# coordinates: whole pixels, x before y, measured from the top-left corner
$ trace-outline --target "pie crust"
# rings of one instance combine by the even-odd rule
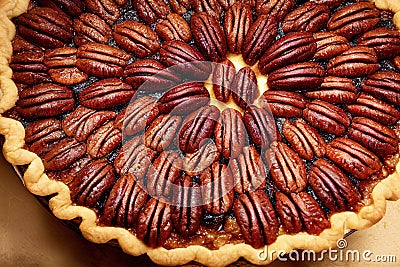
[[[266,265],[276,259],[278,254],[274,254],[272,259],[260,260],[259,256],[262,249],[256,249],[247,244],[227,244],[216,250],[211,250],[201,246],[192,246],[168,250],[164,248],[150,248],[126,229],[114,227],[96,226],[97,216],[93,210],[83,207],[73,205],[70,198],[70,190],[64,183],[51,180],[47,176],[41,159],[35,154],[22,148],[24,144],[25,130],[21,123],[15,120],[0,116],[0,134],[5,136],[3,152],[7,161],[14,165],[29,165],[24,175],[25,185],[30,192],[39,196],[56,195],[49,200],[49,207],[57,218],[64,220],[71,220],[77,218],[82,218],[80,229],[84,237],[93,243],[105,243],[113,239],[117,240],[123,251],[129,254],[136,256],[146,253],[156,263],[163,265],[179,265],[194,261],[209,266],[226,266],[242,257],[254,264]],[[357,213],[348,211],[334,214],[330,216],[331,228],[325,230],[318,236],[302,233],[291,235],[280,235],[274,243],[268,246],[268,251],[275,250],[282,250],[289,252],[293,249],[304,249],[319,251],[335,247],[338,240],[350,229],[360,230],[370,227],[377,222],[384,216],[386,207],[386,200],[400,200],[400,164],[398,164],[395,172],[377,184],[372,191],[373,204],[361,208]],[[25,12],[28,8],[29,0],[1,0],[0,5],[0,37],[3,41],[0,45],[0,114],[13,107],[18,99],[17,87],[12,80],[12,70],[7,66],[12,54],[12,46],[11,41],[15,35],[16,29],[11,19]],[[395,24],[400,30],[400,0],[372,0],[377,8],[391,11],[395,14],[393,18]]]

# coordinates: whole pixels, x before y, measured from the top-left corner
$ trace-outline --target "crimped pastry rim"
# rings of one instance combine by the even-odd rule
[[[70,198],[70,190],[64,183],[51,180],[46,176],[42,160],[34,153],[23,149],[24,144],[25,130],[21,123],[15,120],[0,116],[0,134],[6,136],[2,152],[9,163],[15,165],[29,165],[24,175],[25,184],[28,190],[35,195],[46,196],[56,194],[49,201],[50,208],[55,216],[64,220],[71,220],[78,217],[82,218],[80,229],[84,237],[93,243],[105,243],[115,238],[124,252],[136,256],[146,253],[157,264],[173,266],[195,261],[208,266],[226,266],[242,257],[254,264],[265,265],[271,263],[272,259],[261,261],[258,256],[261,249],[255,249],[248,244],[225,245],[217,250],[211,250],[198,245],[168,250],[164,248],[158,248],[154,249],[147,246],[127,230],[122,228],[97,226],[96,222],[97,218],[95,212],[87,208],[73,205]],[[289,252],[293,249],[305,249],[317,251],[334,247],[339,239],[343,237],[347,229],[361,230],[370,227],[376,223],[384,216],[386,208],[386,200],[400,200],[400,162],[394,173],[376,185],[372,192],[373,204],[364,207],[357,213],[348,211],[334,214],[330,216],[331,228],[325,230],[318,236],[301,233],[294,235],[280,235],[274,243],[268,246],[268,250],[284,250]],[[23,13],[28,9],[29,0],[0,0],[0,38],[7,41],[0,43],[0,115],[14,106],[18,98],[17,88],[11,78],[12,72],[8,65],[10,59],[13,52],[11,42],[15,35],[15,27],[10,19]],[[389,10],[395,13],[393,19],[396,26],[400,29],[400,0],[370,0],[380,9]],[[273,254],[275,259],[278,254]]]

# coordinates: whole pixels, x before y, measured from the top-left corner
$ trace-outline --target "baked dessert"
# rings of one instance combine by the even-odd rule
[[[26,166],[25,179],[28,190],[37,195],[54,195],[48,203],[56,216],[66,220],[82,218],[80,226],[84,237],[101,244],[116,238],[124,251],[133,255],[147,253],[154,262],[167,265],[183,264],[193,260],[206,265],[223,266],[243,257],[253,263],[268,264],[274,257],[261,259],[259,251],[266,245],[270,250],[313,249],[317,251],[334,246],[346,229],[364,229],[383,217],[386,199],[399,199],[400,180],[397,171],[399,138],[398,133],[400,86],[399,59],[400,54],[399,5],[396,1],[348,1],[326,0],[304,1],[226,1],[222,0],[176,1],[76,0],[26,1],[8,0],[2,6],[1,34],[11,43],[2,44],[1,112],[0,129],[6,140],[4,147],[5,157],[13,164]]]

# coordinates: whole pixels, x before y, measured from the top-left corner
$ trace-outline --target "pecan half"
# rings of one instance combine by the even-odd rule
[[[381,171],[382,165],[378,157],[363,146],[356,142],[350,139],[346,138],[337,138],[327,145],[326,150],[326,157],[332,161],[344,170],[352,175],[356,178],[361,179],[368,179],[372,175],[377,173]]]
[[[11,58],[11,61],[9,65],[13,72],[13,76],[12,77],[15,82],[20,83],[26,85],[35,85],[47,82],[51,82],[51,79],[48,73],[48,68],[43,64],[44,58],[44,52],[40,50],[36,51],[25,51],[14,54]]]
[[[256,0],[256,10],[258,15],[267,15],[270,17],[275,17],[277,21],[281,21],[290,11],[296,2],[293,0]]]
[[[77,160],[82,157],[83,157],[86,152],[86,145],[82,143],[77,142],[74,138],[67,138],[61,140],[55,144],[53,148],[47,153],[43,156],[43,163],[46,169],[50,171],[59,171],[67,169],[70,166]]]
[[[25,142],[28,144],[32,144],[37,142],[41,142],[50,143],[57,141],[64,137],[65,134],[62,130],[60,121],[54,118],[45,119],[36,121],[29,124],[25,129]]]
[[[212,78],[213,87],[213,91],[216,99],[220,101],[225,103],[230,100],[231,92],[231,85],[236,76],[236,72],[235,67],[229,59],[225,59],[225,60],[215,65]]]
[[[143,137],[145,145],[150,148],[158,152],[161,152],[167,149],[173,140],[176,136],[177,132],[182,120],[180,116],[172,116],[165,114],[159,116],[152,122],[147,123],[149,126],[146,130]]]
[[[74,19],[74,23],[73,26],[76,33],[74,39],[74,43],[79,46],[83,45],[87,43],[95,42],[96,43],[107,44],[110,37],[111,37],[112,33],[111,27],[101,18],[94,14],[89,13],[85,13],[78,17]]]
[[[314,55],[314,59],[321,60],[330,59],[346,51],[351,47],[349,41],[344,37],[336,34],[332,32],[318,32],[313,35],[316,42],[317,49]]]
[[[315,100],[308,104],[307,103],[307,108],[303,111],[303,115],[304,119],[317,129],[331,134],[340,135],[344,135],[350,125],[351,121],[347,114],[340,108],[331,104],[330,103],[318,100]]]
[[[361,36],[358,40],[358,45],[367,46],[374,49],[379,59],[386,58],[392,58],[396,56],[400,55],[400,34],[399,30],[395,29],[382,28],[378,28],[368,32]]]
[[[120,16],[121,12],[118,6],[115,2],[114,0],[84,0],[84,1],[86,8],[106,21],[107,24],[112,25],[115,23]]]
[[[191,7],[191,5],[190,0],[168,0],[170,6],[173,12],[177,13],[180,15],[182,15],[188,12],[188,11]]]
[[[114,122],[108,122],[95,131],[93,134],[88,137],[87,142],[87,150],[88,154],[95,158],[99,158],[103,157],[107,155],[113,151],[121,144],[122,140],[122,134],[120,130],[116,128]]]
[[[198,150],[192,154],[188,153],[185,154],[184,162],[183,166],[186,173],[190,176],[194,176],[199,175],[206,169],[214,163],[220,159],[220,153],[217,148],[212,141],[203,142]]]
[[[197,13],[205,12],[211,16],[212,16],[218,20],[219,20],[222,12],[222,8],[218,1],[219,0],[189,0],[194,11]]]
[[[156,33],[165,41],[176,40],[182,41],[187,43],[192,40],[192,35],[189,24],[187,23],[185,19],[178,14],[172,13],[167,15],[166,19],[163,20],[158,23],[155,28]]]
[[[367,77],[367,79],[362,82],[361,87],[363,91],[377,98],[381,99],[390,103],[396,106],[400,106],[400,74],[396,72],[392,71],[382,71],[371,75]]]
[[[396,57],[394,60],[395,65],[398,70],[400,70],[400,57]]]
[[[295,234],[300,232],[303,228],[301,219],[298,211],[295,205],[290,198],[283,193],[278,191],[275,196],[276,202],[276,210],[283,228],[286,233],[291,234]]]
[[[256,75],[254,71],[248,67],[244,67],[239,70],[231,84],[232,97],[234,102],[242,109],[246,109],[249,105],[253,104],[255,100],[259,97],[259,91],[257,83],[257,79]]]
[[[139,17],[146,23],[150,25],[151,24],[155,23],[158,19],[165,19],[167,15],[172,12],[171,11],[170,6],[163,1],[151,0],[137,0],[133,2],[133,4],[138,13]]]
[[[64,12],[71,16],[78,16],[82,14],[85,7],[83,2],[79,0],[39,0],[37,1],[40,6],[48,7],[59,12]]]
[[[263,95],[261,99],[261,106],[266,109],[271,111],[274,117],[284,117],[288,118],[293,117],[302,117],[304,107],[306,107],[307,99],[301,94],[285,91],[277,91],[267,90]]]

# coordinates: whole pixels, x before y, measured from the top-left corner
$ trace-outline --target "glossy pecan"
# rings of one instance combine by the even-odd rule
[[[227,43],[227,47],[229,52],[237,54],[241,53],[244,41],[247,34],[253,22],[252,16],[252,12],[250,6],[242,3],[238,2],[228,9],[225,15],[223,27],[226,35]]]
[[[18,30],[19,35],[28,41],[38,45],[44,48],[53,48],[62,47],[69,43],[73,37],[72,21],[65,13],[61,12],[60,13],[50,8],[35,7],[17,18]]]
[[[225,60],[215,65],[213,72],[212,80],[213,86],[213,90],[216,100],[226,103],[230,100],[231,92],[231,85],[236,76],[236,72],[235,67],[229,59],[225,59]]]
[[[207,139],[212,137],[214,133],[215,124],[216,125],[220,115],[220,111],[217,107],[208,105],[194,112],[187,117],[184,122],[179,132],[179,147],[183,152],[188,153],[192,153],[199,149],[202,142]]]
[[[266,74],[290,64],[301,62],[312,58],[316,51],[317,47],[314,39],[312,33],[304,32],[293,32],[295,33],[290,33],[279,39],[272,44],[261,58],[258,65],[259,69],[262,74]]]
[[[321,66],[314,62],[307,62],[303,63],[298,63],[287,66],[274,71],[270,73],[268,79],[267,84],[270,90],[286,90],[295,91],[304,89],[307,90],[311,90],[319,88],[322,83],[326,73],[325,69]]]
[[[29,42],[20,36],[18,35],[16,35],[12,41],[12,46],[14,54],[15,55],[22,52],[35,52],[42,51],[43,53],[43,49],[37,45],[33,44],[34,43]]]
[[[314,59],[321,60],[330,59],[346,51],[351,47],[349,41],[344,37],[336,34],[332,32],[318,32],[313,35],[317,45],[317,49],[314,55]]]
[[[14,54],[11,58],[11,61],[9,65],[13,72],[12,78],[16,83],[20,83],[26,85],[36,85],[42,83],[51,82],[51,78],[48,72],[48,68],[43,64],[44,58],[44,52],[40,50],[36,51],[25,51]]]
[[[20,115],[26,118],[55,117],[70,111],[74,108],[75,102],[74,95],[72,90],[66,87],[50,83],[44,83],[25,90],[19,94],[19,99],[16,104],[18,112]]]
[[[276,202],[276,210],[278,215],[284,231],[289,234],[295,234],[301,231],[303,227],[300,215],[295,205],[290,198],[283,193],[278,191],[275,196]]]
[[[382,71],[371,75],[367,77],[367,79],[363,81],[361,85],[362,91],[372,95],[373,96],[388,102],[396,106],[400,106],[400,74],[396,72],[392,71]]]
[[[394,59],[394,63],[397,69],[400,70],[400,57],[397,57]]]
[[[308,104],[303,112],[303,116],[306,121],[319,130],[332,134],[339,135],[344,135],[350,125],[351,121],[347,114],[340,108],[331,104],[330,103],[318,100],[314,100]]]
[[[236,158],[241,153],[244,146],[247,140],[246,136],[247,137],[245,125],[244,125],[241,113],[236,110],[229,108],[223,110],[219,119],[215,127],[215,141],[218,151],[220,151],[223,157],[227,159]]]
[[[274,243],[277,238],[279,229],[279,223],[273,206],[267,194],[261,190],[255,190],[257,191],[252,191],[246,194],[242,194],[235,202],[234,207],[234,213],[246,243],[250,244],[252,247],[257,248]]]
[[[329,19],[330,15],[330,11],[328,7],[329,6],[317,4],[312,2],[306,2],[305,4],[295,9],[288,14],[285,18],[282,24],[282,29],[285,33],[290,32],[302,31],[311,32],[316,32],[325,26]]]
[[[176,40],[182,41],[187,43],[192,40],[192,34],[189,25],[185,19],[178,14],[174,13],[170,13],[172,14],[167,15],[166,19],[163,20],[158,23],[155,28],[156,33],[165,41]]]
[[[236,158],[230,160],[230,167],[232,171],[234,182],[234,186],[235,192],[242,194],[251,191],[258,189],[263,189],[266,184],[266,167],[262,160],[260,155],[254,146],[247,146],[242,149],[242,153]]]
[[[347,176],[336,166],[323,159],[318,159],[310,169],[308,177],[310,186],[324,206],[334,212],[345,211],[355,207],[359,200],[359,196],[355,187]]]
[[[145,132],[143,137],[144,139],[144,144],[148,147],[158,152],[161,152],[167,149],[176,136],[177,132],[182,120],[180,116],[172,116],[165,114],[159,116],[153,121],[148,123],[148,127]]]
[[[336,138],[326,146],[326,157],[336,164],[341,168],[352,175],[356,178],[361,179],[368,179],[372,175],[377,173],[381,171],[382,165],[378,157],[363,146],[356,142],[350,139],[346,138]]]
[[[74,19],[73,26],[76,34],[74,38],[74,43],[79,46],[83,45],[87,43],[95,42],[96,43],[107,44],[110,37],[111,37],[112,33],[111,27],[101,18],[94,14],[89,13],[85,13]]]
[[[244,67],[237,72],[231,84],[232,96],[233,100],[240,108],[245,109],[250,105],[254,103],[254,102],[259,96],[259,91],[257,83],[257,79],[256,75],[254,71],[248,67]]]
[[[242,55],[247,65],[253,66],[261,57],[265,52],[274,40],[277,34],[277,23],[274,17],[270,17],[265,15],[262,15],[254,22],[248,31],[244,40],[242,47]]]
[[[374,49],[379,59],[386,58],[392,58],[400,55],[400,31],[396,29],[378,28],[365,33],[361,36],[358,40],[357,44],[363,46],[367,46]]]
[[[267,15],[270,17],[275,17],[276,21],[281,21],[290,11],[296,2],[293,0],[256,0],[256,10],[258,15]]]
[[[202,198],[204,204],[203,208],[208,212],[215,215],[219,215],[228,212],[232,208],[234,200],[233,179],[231,171],[227,166],[218,162],[215,162],[203,172],[200,177],[200,182]]]
[[[122,105],[127,103],[131,100],[135,93],[131,86],[125,83],[117,78],[107,78],[109,79],[100,80],[92,84],[79,93],[78,100],[79,98],[79,103],[86,107],[94,109],[104,109],[111,108]]]
[[[123,69],[127,64],[128,60],[132,57],[124,51],[114,47],[108,45],[102,44],[93,43],[89,43],[79,47],[77,53],[77,59],[76,66],[82,71],[86,73],[100,78],[115,77],[119,77],[123,75]]]
[[[261,106],[266,109],[271,111],[274,117],[284,117],[288,118],[293,117],[302,117],[303,110],[306,106],[307,100],[302,94],[286,91],[277,91],[267,90],[263,95],[261,99]]]
[[[47,7],[57,11],[58,12],[64,12],[71,16],[78,16],[82,14],[85,7],[84,3],[80,0],[39,0],[37,1],[40,6]]]
[[[122,134],[120,130],[116,128],[114,122],[108,122],[100,127],[92,134],[88,137],[87,142],[87,150],[88,154],[94,158],[101,158],[107,155],[113,151],[121,144],[122,140]]]
[[[61,127],[61,122],[54,118],[45,119],[36,121],[29,124],[25,129],[25,142],[28,144],[32,144],[37,142],[41,142],[50,143],[57,141],[64,137],[64,133]]]
[[[214,163],[220,159],[220,153],[217,148],[212,141],[203,142],[197,151],[191,154],[186,152],[183,165],[186,173],[190,176],[194,176],[199,175],[206,169]]]
[[[376,9],[373,3],[363,1],[357,3],[351,4],[343,7],[334,13],[332,15],[327,25],[327,29],[330,31],[334,31],[338,34],[350,39],[357,35],[364,33],[374,28],[379,21],[380,11]]]
[[[286,193],[291,193],[303,191],[307,185],[307,175],[305,166],[298,154],[287,145],[282,142],[278,142],[273,144],[269,150],[267,151],[265,156],[272,180],[278,189]]]
[[[373,152],[378,156],[384,158],[392,155],[398,152],[399,146],[399,142],[397,137],[395,131],[379,123],[367,118],[355,117],[353,121],[349,130],[348,136],[349,138],[358,142]]]
[[[222,7],[218,1],[219,0],[189,0],[193,9],[195,13],[198,13],[205,12],[211,16],[212,16],[218,20],[219,20],[222,12]]]
[[[82,143],[77,142],[74,138],[67,138],[61,140],[55,144],[53,148],[47,153],[43,156],[43,163],[46,169],[50,171],[59,171],[67,169],[70,166],[77,160],[82,157],[83,157],[86,152],[86,145]]]
[[[316,129],[310,126],[302,119],[298,119],[292,123],[288,120],[285,120],[282,129],[283,136],[288,140],[294,150],[304,159],[309,160],[313,160],[314,156],[320,158],[324,156],[326,151],[325,150],[326,145],[324,140],[321,136]]]
[[[355,103],[347,106],[346,109],[354,116],[366,117],[386,125],[394,125],[399,121],[400,117],[400,113],[394,106],[375,98],[372,96],[365,93],[361,93],[361,94]]]
[[[113,25],[121,15],[121,12],[118,6],[114,0],[84,0],[85,5],[88,10],[102,18],[107,24],[112,25]]]
[[[191,5],[190,0],[168,0],[170,6],[173,12],[177,13],[180,15],[182,15],[188,12],[188,11],[191,7]]]
[[[193,35],[194,40],[199,48],[199,50],[206,58],[215,62],[219,62],[225,59],[227,53],[226,40],[225,34],[223,30],[220,25],[218,20],[204,12],[196,14],[191,17],[191,28]]]
[[[172,12],[171,11],[170,6],[163,1],[151,0],[137,0],[133,2],[133,5],[137,11],[137,12],[139,16],[145,23],[149,24],[149,25],[154,23],[159,19],[165,19],[167,15]]]

